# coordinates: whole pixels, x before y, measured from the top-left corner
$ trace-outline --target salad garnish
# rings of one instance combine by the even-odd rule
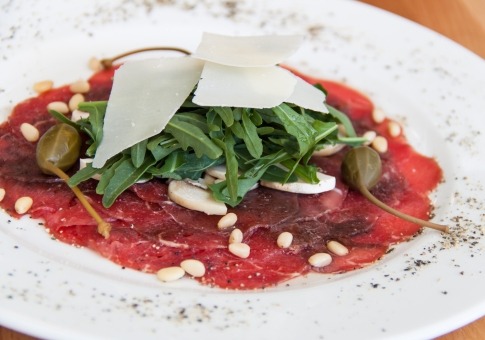
[[[267,58],[258,58],[258,54],[268,50],[268,46],[262,47],[261,42],[268,44],[271,40],[260,37],[230,37],[208,34],[194,55],[177,58],[167,58],[127,62],[116,71],[110,100],[80,103],[78,108],[82,113],[79,120],[73,121],[55,110],[50,111],[54,117],[86,135],[88,145],[84,156],[90,158],[87,165],[66,181],[73,189],[80,183],[94,177],[100,178],[95,193],[102,195],[102,204],[109,208],[123,192],[135,183],[158,178],[173,181],[203,181],[204,174],[214,167],[225,165],[224,179],[202,183],[217,201],[233,207],[238,205],[249,191],[261,182],[291,183],[299,181],[317,185],[323,176],[310,160],[314,152],[326,147],[340,144],[353,147],[346,156],[342,165],[342,174],[348,185],[360,191],[369,200],[384,210],[413,223],[447,232],[447,227],[408,216],[390,208],[375,198],[369,191],[380,178],[380,156],[368,147],[361,147],[368,139],[357,136],[348,116],[325,103],[326,90],[319,85],[311,85],[277,65],[270,64],[293,50],[300,41],[296,36],[286,37],[293,43]],[[227,71],[231,80],[234,75],[246,75],[251,81],[266,77],[283,80],[283,86],[278,87],[276,92],[269,91],[269,100],[257,98],[254,89],[239,93],[240,97],[249,96],[241,102],[258,103],[252,106],[240,106],[241,101],[232,92],[220,102],[225,104],[206,105],[218,97],[210,92],[228,79],[221,79],[220,69]],[[157,76],[151,75],[148,84],[128,84],[133,73],[135,79],[142,79],[140,75],[168,70],[173,75],[173,65],[182,79],[168,95],[168,108],[162,108],[159,115],[157,109],[164,104],[155,94],[154,102],[142,102],[154,98],[152,89],[162,90],[171,84],[171,79],[160,79],[162,86],[157,82]],[[172,47],[162,47],[137,50],[104,60],[103,67],[113,67],[113,61],[130,54],[156,49],[176,51],[189,54],[186,50]],[[251,44],[256,45],[248,49],[256,55],[255,61],[244,57],[233,63],[228,56],[242,46],[247,49]],[[216,41],[230,42],[226,50],[213,47]],[[130,94],[126,89],[135,91],[137,106],[132,106]],[[100,233],[107,237],[110,228],[102,229]],[[275,47],[281,47],[282,39],[276,39]]]

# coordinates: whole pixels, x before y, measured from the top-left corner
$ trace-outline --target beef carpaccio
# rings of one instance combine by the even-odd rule
[[[268,287],[310,272],[339,273],[360,268],[376,261],[386,253],[390,245],[407,240],[418,232],[420,227],[392,216],[371,204],[359,193],[348,188],[340,178],[340,166],[345,150],[329,157],[314,157],[313,162],[325,172],[338,178],[336,188],[326,193],[311,195],[293,194],[260,187],[248,194],[239,206],[229,209],[238,215],[237,227],[243,231],[244,242],[250,246],[251,252],[249,258],[240,258],[228,252],[228,238],[231,230],[218,230],[217,225],[220,216],[210,216],[200,212],[188,210],[170,201],[167,194],[167,183],[157,180],[135,185],[121,195],[112,207],[107,209],[102,206],[100,197],[95,194],[95,180],[84,183],[80,187],[96,209],[112,226],[110,237],[106,239],[97,232],[97,224],[85,211],[65,183],[56,178],[43,175],[36,165],[35,157],[36,143],[27,141],[20,131],[20,125],[28,121],[42,133],[55,123],[45,108],[52,101],[69,101],[72,95],[67,85],[47,92],[18,104],[9,118],[0,126],[0,187],[6,191],[1,205],[8,214],[18,218],[13,206],[19,197],[27,196],[33,198],[33,204],[28,212],[32,217],[45,220],[45,226],[53,237],[68,244],[90,248],[119,265],[151,273],[169,266],[178,266],[183,259],[197,259],[205,264],[206,274],[198,280],[205,284],[230,289],[251,289]],[[387,119],[377,125],[372,118],[373,105],[366,97],[341,84],[313,79],[300,75],[311,83],[320,82],[328,91],[327,102],[348,114],[360,134],[372,130],[387,138],[388,150],[381,155],[383,163],[383,176],[373,192],[378,198],[394,208],[423,219],[429,218],[431,206],[428,195],[436,186],[443,175],[435,160],[415,153],[402,134],[396,137],[389,135]],[[91,90],[86,95],[86,100],[108,100],[114,70],[104,70],[90,78]],[[327,242],[337,240],[349,250],[347,255],[340,256],[333,254],[331,264],[322,268],[312,267],[307,260],[314,253],[327,252]],[[290,247],[284,249],[277,246],[277,236],[284,231],[292,232],[294,238]]]

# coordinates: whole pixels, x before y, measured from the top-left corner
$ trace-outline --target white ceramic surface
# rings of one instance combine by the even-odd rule
[[[167,339],[371,339],[388,338],[397,339],[430,338],[454,329],[485,314],[485,261],[483,228],[485,216],[484,161],[485,64],[483,60],[441,36],[397,17],[354,1],[293,0],[249,1],[170,0],[104,1],[29,0],[25,1],[0,1],[0,118],[5,119],[15,103],[33,95],[31,87],[35,81],[52,78],[58,86],[90,75],[87,62],[91,56],[105,57],[134,48],[155,45],[175,45],[193,50],[203,31],[233,34],[297,33],[307,37],[303,47],[288,63],[304,72],[347,83],[370,96],[376,105],[405,126],[410,142],[422,152],[436,157],[444,170],[446,180],[432,196],[436,207],[436,221],[450,223],[453,235],[445,236],[428,230],[415,239],[399,246],[374,266],[342,275],[333,276],[313,275],[276,288],[253,292],[235,292],[203,287],[188,279],[170,284],[161,284],[154,276],[120,268],[91,252],[51,240],[39,223],[28,218],[17,221],[0,212],[0,324],[41,338],[98,339],[160,338]]]

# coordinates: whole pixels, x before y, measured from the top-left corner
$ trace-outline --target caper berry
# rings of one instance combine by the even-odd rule
[[[342,175],[345,182],[351,187],[360,191],[360,186],[364,186],[370,190],[377,184],[380,178],[382,170],[381,160],[379,154],[374,150],[368,147],[363,146],[354,148],[347,152],[344,158],[341,169]]]
[[[64,171],[66,171],[76,163],[79,157],[81,145],[81,138],[77,130],[73,127],[65,123],[61,123],[53,126],[44,133],[38,142],[36,152],[36,158],[39,168],[46,174],[52,174],[54,173],[50,170],[52,165]]]
[[[378,182],[380,178],[382,170],[381,160],[379,154],[374,150],[365,146],[352,148],[344,157],[341,167],[342,176],[345,182],[352,188],[360,191],[363,196],[371,202],[383,210],[404,220],[423,226],[431,228],[448,233],[450,229],[446,226],[419,219],[401,212],[387,205],[375,197],[370,191]]]

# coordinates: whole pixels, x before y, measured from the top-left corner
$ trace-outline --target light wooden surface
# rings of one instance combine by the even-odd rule
[[[485,58],[485,0],[362,0],[362,1],[395,13],[428,27],[440,33],[461,44],[483,58]],[[485,339],[485,316],[471,324],[439,338],[439,340],[460,340],[462,339],[473,340]],[[33,338],[0,326],[0,340],[32,340]]]

